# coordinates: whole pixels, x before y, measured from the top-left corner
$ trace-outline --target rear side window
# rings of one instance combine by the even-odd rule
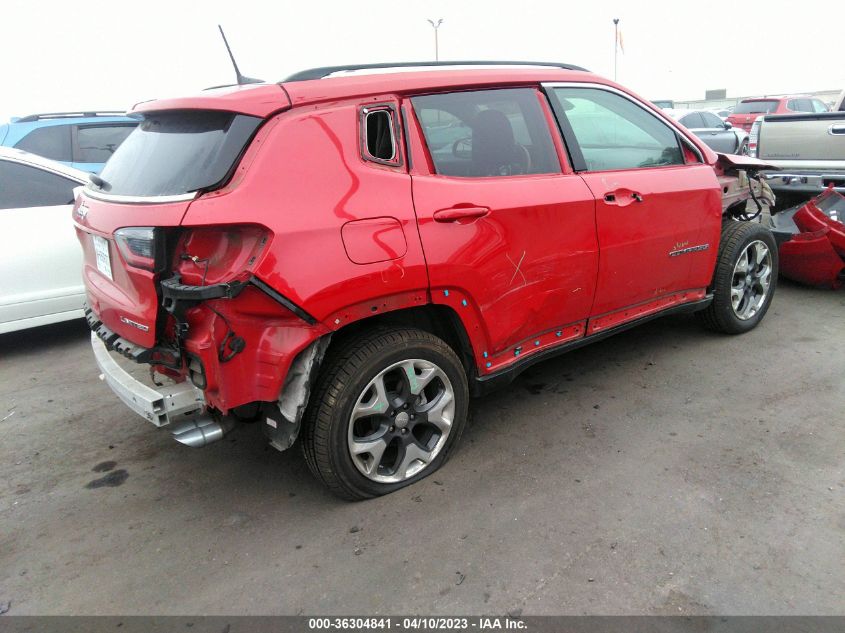
[[[143,197],[177,195],[214,188],[223,184],[262,120],[256,117],[227,112],[187,110],[145,114],[142,121],[114,153],[99,176],[106,182],[102,190],[110,194]]]
[[[739,103],[734,110],[734,114],[765,113],[770,113],[777,109],[778,101],[776,100],[761,100],[757,101],[748,101]]]
[[[799,112],[813,112],[814,109],[810,99],[792,99],[787,102],[787,108],[792,111]]]
[[[58,161],[72,162],[71,139],[71,125],[54,125],[34,129],[16,144],[16,148]]]
[[[559,173],[560,167],[548,126],[535,91],[530,89],[501,89],[440,94],[415,97],[411,99],[416,116],[423,130],[424,136],[437,173],[442,175],[468,177],[511,176],[517,175]]]
[[[86,126],[78,126],[77,131],[77,151],[74,158],[75,162],[92,163],[105,163],[132,131],[136,125]]]
[[[74,181],[52,173],[37,168],[8,161],[0,161],[0,209],[24,208],[63,205],[72,203],[74,198],[73,189],[81,184]]]
[[[393,110],[387,106],[363,108],[361,112],[362,122],[362,149],[365,159],[387,164],[399,164]]]
[[[700,128],[705,127],[701,114],[697,113],[691,113],[681,118],[679,122],[683,125],[688,128]]]
[[[821,101],[814,98],[811,102],[816,113],[820,113],[829,111],[827,105]]]
[[[621,95],[601,89],[561,87],[552,89],[552,101],[557,117],[564,129],[570,146],[573,140],[583,158],[583,165],[577,167],[593,171],[630,169],[685,164],[678,136],[674,129],[642,107]],[[573,162],[577,165],[581,160],[573,156]]]
[[[704,127],[709,128],[717,128],[724,127],[722,120],[714,114],[706,112],[702,112],[701,116],[704,122]]]

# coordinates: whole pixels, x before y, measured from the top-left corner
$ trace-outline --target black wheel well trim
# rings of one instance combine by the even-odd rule
[[[434,303],[427,303],[422,305],[407,307],[380,313],[351,322],[334,331],[333,344],[365,328],[381,326],[413,327],[430,333],[444,340],[460,359],[470,383],[478,372],[474,357],[472,344],[466,329],[457,312],[451,307]]]

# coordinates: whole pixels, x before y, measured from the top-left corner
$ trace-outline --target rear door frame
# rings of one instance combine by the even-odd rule
[[[525,89],[534,93],[543,114],[544,129],[551,139],[560,169],[553,173],[504,176],[466,177],[439,174],[434,165],[422,127],[411,101],[417,94],[403,96],[401,109],[418,226],[428,266],[431,302],[451,307],[463,323],[471,344],[478,375],[484,379],[583,338],[594,289],[597,269],[598,248],[595,235],[595,206],[588,187],[574,171],[548,100],[537,82],[528,82],[524,85],[479,86],[435,90],[423,94],[447,94],[459,92]],[[431,245],[436,234],[431,230],[439,226],[445,228],[444,234],[459,232],[461,226],[439,225],[433,222],[433,192],[442,187],[462,188],[461,199],[454,202],[487,204],[487,199],[469,200],[468,196],[488,188],[498,195],[508,193],[513,200],[519,187],[543,190],[547,193],[559,188],[560,206],[565,205],[573,189],[581,189],[584,196],[581,213],[589,215],[589,222],[583,223],[589,234],[574,252],[583,259],[592,261],[591,270],[571,288],[559,288],[560,292],[571,293],[573,303],[587,300],[583,312],[574,320],[552,310],[546,312],[539,330],[515,332],[513,328],[509,337],[498,336],[492,332],[483,301],[461,288],[460,284],[469,281],[456,279],[448,284],[438,269],[456,264],[426,249],[426,240]],[[505,279],[520,283],[528,263],[522,261],[527,248],[515,253],[501,253],[502,274],[507,273]],[[491,207],[491,216],[476,221],[479,227],[500,227],[495,215],[501,212]],[[463,249],[456,251],[466,255],[485,240],[469,240]],[[525,225],[525,234],[529,235],[532,227]],[[513,255],[510,262],[505,255]]]

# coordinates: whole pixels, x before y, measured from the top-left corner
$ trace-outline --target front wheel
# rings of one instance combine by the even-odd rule
[[[466,422],[469,396],[466,374],[455,352],[442,340],[427,332],[409,328],[383,328],[347,341],[328,353],[303,423],[303,451],[311,472],[341,498],[358,500],[386,494],[415,482],[437,470],[446,460],[458,441]]]
[[[708,329],[733,334],[744,333],[754,328],[763,318],[771,303],[776,287],[778,272],[778,254],[775,240],[770,231],[760,224],[736,221],[728,221],[723,225],[717,261],[712,284],[713,301],[706,309],[698,313],[701,320]]]

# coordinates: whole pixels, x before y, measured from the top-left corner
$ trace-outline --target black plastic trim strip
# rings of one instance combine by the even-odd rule
[[[545,96],[551,107],[552,113],[558,125],[558,131],[561,135],[563,139],[563,144],[566,150],[570,166],[573,171],[577,173],[587,171],[587,165],[573,129],[554,89],[548,90],[545,86],[541,86],[541,91]]]
[[[289,310],[310,325],[318,324],[318,320],[286,297],[258,278],[254,276],[247,282],[252,285]]]
[[[614,335],[655,319],[669,315],[696,312],[706,308],[713,301],[713,295],[709,294],[703,299],[693,302],[681,304],[640,318],[592,335],[577,339],[523,358],[510,366],[495,373],[484,376],[476,376],[471,387],[473,395],[477,396],[482,395],[506,385],[515,379],[522,372],[537,363]]]
[[[203,301],[222,298],[230,299],[238,296],[248,282],[244,281],[235,281],[204,286],[189,285],[180,283],[181,276],[177,274],[172,277],[161,281],[162,297],[168,299],[190,301]]]
[[[114,351],[135,362],[141,364],[145,363],[156,364],[178,369],[180,365],[178,351],[159,346],[152,348],[146,348],[135,344],[123,338],[108,328],[99,320],[87,303],[83,308],[88,327],[103,341],[108,351]],[[163,358],[168,355],[177,360],[172,363]]]

